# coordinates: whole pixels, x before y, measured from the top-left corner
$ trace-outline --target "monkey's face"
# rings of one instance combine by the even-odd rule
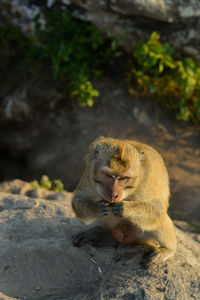
[[[94,179],[96,187],[96,190],[100,197],[100,198],[111,202],[115,202],[120,201],[125,198],[127,197],[128,191],[129,189],[129,191],[134,189],[134,182],[133,178],[130,173],[124,174],[118,174],[111,169],[107,167],[101,167],[94,175]]]
[[[113,147],[105,145],[98,146],[98,154],[95,148],[94,155],[94,170],[93,179],[95,186],[96,191],[100,199],[106,200],[112,202],[116,202],[121,201],[126,198],[131,194],[132,194],[137,187],[140,181],[142,171],[140,155],[136,150],[131,152],[131,155],[126,155],[126,149],[124,150],[125,154],[123,152],[123,157],[122,159],[121,149],[115,145]]]

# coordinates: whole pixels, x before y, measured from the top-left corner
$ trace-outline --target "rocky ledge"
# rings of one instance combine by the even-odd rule
[[[50,0],[46,1],[30,0],[11,0],[10,2],[13,13],[12,20],[15,24],[19,24],[24,31],[29,31],[31,27],[28,21],[39,12],[45,13],[47,9],[64,9],[70,12],[76,17],[94,23],[102,31],[107,33],[112,36],[117,36],[126,48],[130,48],[133,41],[143,39],[148,37],[152,31],[158,31],[161,36],[162,41],[168,41],[175,47],[178,53],[192,56],[198,59],[200,58],[200,37],[199,33],[200,25],[200,4],[199,0],[188,1],[184,0],[153,0],[102,0],[98,1],[90,0]]]
[[[68,192],[58,193],[41,189],[32,189],[30,184],[20,180],[15,180],[0,184],[0,299],[24,299],[31,300],[74,299],[78,300],[113,299],[162,300],[160,299],[179,300],[200,299],[200,235],[186,231],[186,223],[177,222],[176,230],[178,242],[178,248],[175,257],[163,265],[147,269],[141,266],[142,257],[145,250],[142,246],[134,247],[118,245],[117,247],[110,246],[95,248],[90,245],[79,248],[72,246],[71,235],[83,226],[75,217],[71,207],[71,199],[73,194]]]

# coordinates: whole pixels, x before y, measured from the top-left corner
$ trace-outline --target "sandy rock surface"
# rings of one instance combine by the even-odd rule
[[[120,245],[95,248],[90,245],[79,248],[73,247],[71,239],[71,235],[83,226],[76,219],[71,208],[72,193],[56,193],[40,189],[33,190],[29,184],[20,179],[0,184],[0,299],[55,300],[68,299],[117,299],[158,300],[162,299],[175,300],[185,300],[200,299],[200,235],[186,232],[187,228],[184,222],[177,222],[177,226],[183,230],[177,229],[178,247],[175,258],[163,265],[147,269],[141,266],[142,257],[146,249],[141,246],[135,247],[129,247]]]

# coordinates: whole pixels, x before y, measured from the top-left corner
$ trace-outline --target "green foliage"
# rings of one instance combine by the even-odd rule
[[[54,180],[54,191],[59,192],[63,192],[64,190],[64,186],[61,180],[57,179],[58,180]]]
[[[191,221],[187,222],[190,224],[191,227],[192,225],[194,232],[199,233],[200,233],[200,223],[198,223],[195,221]]]
[[[39,14],[34,20],[35,28],[32,38],[25,37],[17,27],[9,24],[0,27],[0,59],[5,63],[0,66],[1,70],[7,70],[9,66],[16,63],[25,70],[31,70],[38,61],[48,65],[51,69],[55,79],[63,82],[66,86],[72,98],[76,98],[81,106],[92,106],[96,97],[100,94],[93,86],[90,79],[94,76],[100,76],[104,67],[115,57],[121,55],[120,46],[121,42],[114,39],[105,39],[96,27],[92,25],[73,18],[66,11],[54,12],[47,14],[45,22],[41,22]],[[182,60],[177,60],[173,58],[173,48],[167,43],[161,44],[159,35],[154,31],[148,40],[134,43],[134,51],[131,60],[131,65],[128,77],[130,93],[138,95],[146,95],[158,100],[162,104],[176,112],[177,119],[187,121],[200,122],[200,63],[191,58],[185,58]]]
[[[94,102],[94,98],[99,95],[98,91],[93,87],[91,81],[88,79],[93,75],[98,75],[101,73],[100,66],[104,63],[117,51],[116,47],[112,50],[113,44],[104,38],[100,32],[94,25],[73,19],[68,13],[60,11],[58,12],[53,12],[47,15],[45,25],[41,26],[39,14],[34,20],[35,22],[35,33],[34,42],[37,49],[37,57],[40,59],[50,61],[53,71],[54,77],[57,79],[61,79],[66,81],[70,89],[70,93],[72,97],[76,97],[81,106],[92,106]]]
[[[47,19],[41,21],[39,14],[34,19],[34,31],[31,38],[27,38],[23,35],[18,27],[8,24],[0,27],[0,58],[4,60],[4,50],[15,56],[15,60],[18,65],[22,66],[25,71],[33,71],[34,67],[37,62],[43,63],[52,69],[52,73],[55,79],[63,82],[68,90],[72,98],[75,97],[81,106],[92,106],[95,98],[99,96],[99,93],[93,86],[90,79],[94,76],[100,76],[102,72],[103,67],[109,62],[110,58],[120,55],[118,40],[113,40],[104,37],[94,25],[72,18],[68,12],[64,11],[54,11],[46,14],[45,17]],[[14,64],[12,60],[11,65]]]
[[[159,36],[155,31],[151,35],[149,40],[136,43],[134,43],[134,50],[132,63],[128,78],[130,86],[130,93],[139,95],[140,94],[150,96],[157,99],[171,109],[175,110],[176,112],[177,119],[187,121],[191,120],[196,121],[200,121],[200,64],[191,58],[185,58],[182,60],[176,60],[172,57],[173,49],[168,43],[162,44],[159,40]]]
[[[64,186],[61,180],[56,179],[58,180],[51,181],[47,175],[43,175],[40,180],[39,182],[36,180],[32,181],[31,184],[33,188],[43,188],[49,190],[51,190],[57,192],[63,192],[64,190]]]
[[[8,52],[11,48],[12,47],[14,47],[17,42],[19,48],[23,51],[24,47],[25,45],[26,47],[25,39],[19,28],[16,27],[10,24],[6,24],[5,26],[1,26],[0,29],[0,43],[1,47],[7,48]]]
[[[5,24],[4,26],[0,26],[0,57],[2,62],[3,60],[5,68],[7,68],[9,64],[12,65],[14,61],[16,61],[18,65],[25,65],[26,61],[26,60],[29,56],[30,59],[31,54],[32,44],[30,40],[24,36],[19,28],[13,25],[9,24]],[[0,16],[1,18],[1,13]]]
[[[93,88],[92,83],[86,78],[88,77],[82,77],[79,82],[78,78],[76,81],[72,81],[70,86],[72,91],[71,94],[72,97],[76,96],[79,102],[80,106],[86,106],[86,105],[90,107],[93,106],[94,102],[94,97],[98,97],[99,96],[99,92],[95,89]]]

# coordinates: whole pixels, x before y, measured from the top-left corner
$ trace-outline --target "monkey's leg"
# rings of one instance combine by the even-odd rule
[[[120,243],[127,245],[131,245],[138,242],[141,238],[141,231],[138,227],[133,225],[132,223],[127,220],[123,220],[123,218],[117,225],[112,228],[112,232],[114,239]]]
[[[108,227],[97,225],[92,227],[91,226],[86,229],[86,230],[75,233],[72,237],[72,242],[74,246],[79,247],[80,247],[86,244],[90,244],[96,247],[97,247],[116,244],[116,242],[113,238],[111,232]]]
[[[166,214],[163,219],[160,227],[156,230],[150,233],[150,237],[151,236],[159,243],[160,247],[156,248],[154,248],[154,250],[149,256],[145,264],[145,265],[149,266],[155,264],[159,264],[164,262],[170,258],[175,254],[176,248],[176,238],[175,233],[174,226],[172,221],[167,214]]]

